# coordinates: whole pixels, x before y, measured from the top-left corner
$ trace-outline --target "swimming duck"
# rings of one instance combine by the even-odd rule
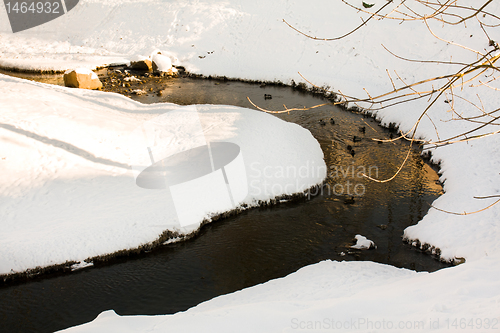
[[[272,95],[270,94],[264,94],[264,98],[267,99],[272,99]]]
[[[366,130],[365,126],[361,127],[360,126],[359,131],[364,134],[366,131]]]
[[[335,125],[335,120],[332,118],[330,118],[330,123],[333,125]]]
[[[352,150],[352,146],[351,145],[347,145],[347,150],[350,151]]]
[[[350,153],[353,158],[355,154],[355,151],[353,150],[351,150]]]
[[[344,202],[344,204],[354,204],[355,202],[354,198],[355,197],[351,196],[350,197],[345,199]]]
[[[353,142],[360,142],[361,140],[362,139],[356,136],[353,136]]]
[[[322,126],[326,125],[326,124],[323,120],[319,120],[319,124]]]

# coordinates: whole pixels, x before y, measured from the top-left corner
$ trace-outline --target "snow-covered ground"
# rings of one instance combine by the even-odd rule
[[[298,71],[314,83],[353,96],[366,97],[365,89],[373,96],[393,89],[387,70],[397,86],[444,74],[460,67],[434,63],[416,63],[397,58],[383,48],[406,58],[464,62],[476,61],[478,55],[455,45],[460,44],[482,52],[492,50],[487,39],[475,20],[455,27],[430,22],[433,32],[448,43],[433,37],[423,22],[373,21],[342,40],[329,42],[304,38],[284,24],[283,19],[309,34],[327,38],[342,35],[361,23],[360,16],[368,17],[339,2],[323,0],[314,2],[294,1],[171,1],[83,0],[67,14],[44,25],[12,35],[4,10],[0,12],[0,66],[64,70],[70,67],[95,66],[132,59],[159,49],[170,55],[174,64],[183,65],[191,72],[248,79],[304,82]],[[340,331],[430,331],[494,331],[500,329],[500,244],[500,208],[495,206],[478,214],[454,215],[431,209],[421,222],[405,230],[405,237],[439,248],[443,259],[466,258],[466,264],[432,273],[419,273],[368,262],[323,262],[304,268],[289,276],[206,302],[186,312],[166,316],[144,317],[118,317],[107,311],[90,324],[74,329],[94,331],[142,331],[151,330],[280,332],[308,330],[328,331],[334,328]],[[28,260],[45,244],[56,244],[45,239],[58,239],[57,246],[79,242],[88,251],[100,252],[92,246],[103,234],[91,234],[92,225],[73,238],[65,236],[75,227],[60,220],[60,229],[53,230],[51,225],[76,203],[66,199],[90,194],[89,187],[119,186],[125,176],[122,143],[116,136],[132,128],[134,122],[148,120],[161,110],[139,105],[124,98],[98,92],[80,92],[28,83],[1,76],[2,149],[15,148],[16,154],[1,161],[2,165],[15,164],[0,176],[7,197],[2,202],[2,223],[8,223],[36,208],[40,217],[48,217],[44,223],[32,221],[29,231],[17,224],[8,227],[10,234],[7,242],[2,228],[2,252],[14,243],[24,248],[9,254]],[[432,150],[433,160],[440,163],[445,192],[433,205],[442,209],[459,213],[476,211],[494,202],[496,198],[478,200],[473,197],[498,195],[500,188],[498,134],[480,140],[454,144]],[[473,128],[475,124],[457,120],[445,100],[454,97],[456,110],[463,116],[481,115],[481,107],[488,111],[496,109],[500,103],[499,92],[482,85],[442,97],[418,126],[418,136],[434,140],[453,136]],[[155,225],[136,225],[121,206],[110,210],[108,196],[99,193],[94,202],[104,201],[97,212],[82,209],[76,220],[123,216],[135,234],[127,245],[136,246],[162,231]],[[425,108],[426,101],[422,100],[379,111],[378,116],[383,123],[397,122],[402,130],[409,130]],[[287,149],[307,149],[308,144],[283,140],[277,135],[272,138],[287,145]],[[62,258],[55,252],[46,255],[47,262],[75,259],[68,253]],[[499,28],[486,28],[491,40],[500,41]],[[500,5],[493,1],[487,9],[499,16]],[[2,267],[9,267],[12,259],[1,254]],[[46,208],[61,198],[56,211]],[[78,186],[69,188],[63,182],[78,181]],[[304,133],[292,127],[277,124],[287,130]],[[463,5],[478,3],[470,0],[459,2]],[[386,1],[375,1],[377,10]],[[26,205],[26,212],[13,208]],[[244,135],[235,130],[234,139]],[[252,119],[264,116],[252,112]],[[36,111],[24,110],[30,104]],[[492,130],[484,127],[481,134]],[[149,204],[155,199],[144,198]]]
[[[251,206],[284,194],[300,193],[321,182],[327,173],[320,145],[306,129],[262,112],[230,106],[198,105],[194,107],[182,107],[172,104],[143,105],[120,95],[46,85],[0,75],[0,135],[2,142],[0,153],[2,168],[0,183],[2,230],[0,237],[0,275],[74,261],[79,262],[92,257],[139,247],[157,240],[166,230],[187,234],[197,229],[205,218],[237,208],[244,204]],[[185,174],[186,164],[179,163],[181,171],[171,167],[168,182],[182,182],[164,189],[140,185],[138,175],[151,165],[148,148],[156,161],[204,145],[209,141],[213,147],[217,142],[234,143],[245,163],[234,164],[242,160],[230,155],[225,168],[233,198],[231,203],[222,173],[204,172],[196,155],[184,157],[197,168]],[[213,164],[217,165],[217,151],[212,148]],[[295,172],[306,177],[294,178]]]

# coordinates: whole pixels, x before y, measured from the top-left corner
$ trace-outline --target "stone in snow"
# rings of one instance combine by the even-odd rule
[[[96,73],[88,69],[82,68],[78,68],[76,69],[71,69],[67,70],[64,74],[64,82],[66,87],[71,87],[85,89],[98,89],[102,88],[102,84],[98,77]]]
[[[148,59],[144,59],[136,61],[131,61],[131,68],[141,70],[152,71],[153,69],[152,65],[152,61]]]
[[[170,58],[161,54],[157,53],[158,54],[153,54],[152,59],[152,68],[154,72],[164,72],[171,73],[172,71],[172,63]]]

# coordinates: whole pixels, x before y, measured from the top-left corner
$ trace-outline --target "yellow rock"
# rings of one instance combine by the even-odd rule
[[[83,89],[98,89],[102,88],[102,84],[97,75],[93,71],[86,69],[80,68],[67,70],[64,74],[64,82],[66,87],[71,87]]]
[[[142,70],[152,71],[152,64],[151,60],[147,59],[143,59],[143,60],[136,61],[132,61],[131,64],[131,68],[135,69]]]

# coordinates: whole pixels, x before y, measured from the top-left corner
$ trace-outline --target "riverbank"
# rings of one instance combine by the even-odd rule
[[[103,83],[102,91],[115,92],[132,98],[136,101],[147,104],[174,101],[181,105],[195,102],[199,104],[224,104],[245,107],[251,106],[246,97],[260,101],[265,93],[275,96],[273,101],[266,101],[267,106],[281,106],[280,101],[303,104],[327,102],[336,98],[324,92],[307,90],[302,87],[287,87],[282,83],[259,82],[251,84],[223,78],[210,79],[182,72],[178,78],[160,77],[146,72],[117,67],[97,72]],[[320,140],[327,164],[332,162],[327,155],[333,154],[342,156],[347,144],[354,144],[358,153],[355,159],[349,155],[348,159],[360,167],[377,164],[377,169],[389,167],[381,156],[376,159],[363,157],[365,149],[376,149],[379,154],[399,154],[398,148],[393,151],[391,147],[404,146],[389,144],[389,149],[381,149],[382,145],[356,144],[350,142],[350,132],[363,136],[356,127],[349,126],[350,122],[368,126],[368,141],[374,138],[386,139],[390,136],[365,115],[346,117],[336,113],[333,108],[322,116],[334,117],[338,125],[317,128],[317,119],[313,118],[308,122],[303,119],[307,114],[301,115],[279,116],[283,120],[296,123],[310,130],[315,137]],[[187,240],[197,235],[204,224],[239,213],[249,207],[239,208],[220,214],[202,222],[199,229],[187,234],[181,234],[176,231],[166,230],[158,238],[138,247],[129,249],[121,249],[117,252],[86,258],[84,262],[71,261],[51,266],[31,268],[24,272],[11,273],[0,277],[5,285],[44,277],[48,277],[96,265],[100,266],[128,257],[140,255],[149,252],[167,242]],[[315,186],[304,193],[298,193],[292,196],[286,195],[267,201],[255,204],[261,207],[287,202],[311,199],[311,193],[324,194],[333,184],[323,183],[324,189]],[[409,258],[407,264],[402,261],[405,256],[401,253],[397,262],[392,263],[382,256],[372,260],[418,270],[431,270],[447,266],[417,264]],[[39,82],[63,85],[62,75],[40,75],[3,72]],[[374,205],[373,198],[363,192],[384,190],[362,184],[363,194],[362,206]],[[418,219],[412,219],[411,223],[393,221],[391,229],[397,227],[399,238],[403,229],[409,225],[416,223]],[[400,189],[404,188],[411,193],[417,184],[396,181],[393,186]],[[350,168],[348,161],[341,162],[337,156],[335,163],[328,168],[338,168]],[[423,187],[438,193],[434,185],[434,175],[430,185],[423,182]],[[347,196],[337,193],[331,200],[345,200]],[[335,144],[327,138],[333,129],[335,133]],[[419,183],[420,176],[405,174],[402,178],[416,177],[415,182]],[[396,203],[401,198],[387,193]],[[418,172],[418,164],[407,167]],[[388,222],[382,218],[373,219],[383,224]],[[421,214],[427,212],[427,206],[423,206]],[[388,204],[386,200],[377,204],[384,206]],[[359,179],[354,178],[348,181],[359,183]],[[347,235],[347,244],[353,235]],[[349,256],[340,259],[353,260]],[[203,91],[202,95],[197,96],[199,90]],[[329,176],[335,178],[335,172]],[[336,182],[343,181],[337,177]],[[380,210],[381,216],[386,214]],[[138,95],[137,91],[144,92]],[[335,186],[346,185],[342,183]]]
[[[472,62],[477,56],[450,43],[436,41],[423,23],[382,21],[371,21],[363,28],[339,42],[311,41],[291,30],[282,22],[284,18],[296,27],[313,35],[331,37],[349,31],[359,24],[359,13],[346,6],[325,1],[317,4],[319,10],[306,3],[261,1],[245,4],[234,2],[194,3],[120,2],[83,1],[64,17],[24,33],[10,34],[6,19],[0,21],[2,43],[1,62],[40,68],[81,65],[96,66],[140,54],[149,54],[155,49],[170,51],[175,64],[185,66],[189,72],[263,81],[304,82],[297,71],[318,86],[326,86],[351,96],[366,96],[365,88],[372,96],[393,89],[386,70],[402,81],[411,83],[448,72],[451,67],[434,63],[412,63],[392,56],[383,49],[382,44],[396,54],[416,60],[431,60]],[[433,209],[415,226],[406,229],[404,236],[416,244],[428,244],[440,249],[443,259],[465,258],[465,264],[430,274],[419,274],[371,263],[322,263],[305,268],[294,275],[205,303],[187,312],[165,317],[115,317],[105,313],[93,324],[95,328],[134,323],[138,331],[159,321],[158,329],[192,326],[192,331],[213,326],[218,331],[242,330],[241,323],[250,331],[309,330],[307,325],[336,314],[343,320],[365,318],[380,322],[389,316],[400,321],[439,320],[436,331],[454,331],[461,327],[451,325],[457,320],[472,321],[475,330],[487,320],[497,320],[500,311],[498,274],[500,247],[498,241],[500,234],[498,205],[477,214],[455,215]],[[473,198],[498,195],[500,184],[497,167],[500,163],[498,134],[475,141],[458,143],[431,150],[433,162],[440,163],[445,194],[432,204],[438,208],[458,214],[480,210],[493,203],[496,198],[480,199]],[[444,95],[418,126],[417,135],[430,140],[457,135],[474,128],[474,124],[460,121],[450,110]],[[481,115],[481,107],[488,111],[495,110],[500,102],[497,92],[484,86],[459,93],[464,100],[456,99],[454,106],[462,117]],[[478,25],[470,23],[467,27],[431,25],[433,31],[443,38],[480,50],[488,49],[488,41]],[[377,116],[384,124],[397,123],[402,131],[409,131],[427,104],[424,100],[378,111]],[[86,57],[80,50],[93,54],[115,55],[116,59],[100,61]],[[499,5],[493,2],[491,11],[499,13]],[[480,105],[479,110],[467,101]],[[310,279],[318,276],[317,284]]]
[[[2,274],[22,274],[29,269],[34,274],[50,266],[80,262],[90,258],[106,256],[127,249],[147,250],[153,242],[165,241],[167,235],[188,235],[199,229],[201,223],[231,211],[259,205],[282,196],[290,196],[301,193],[322,182],[326,174],[323,155],[318,143],[307,130],[258,111],[226,106],[196,106],[203,128],[210,128],[210,134],[205,134],[206,140],[225,140],[239,145],[245,157],[245,168],[260,170],[258,178],[248,176],[248,195],[244,195],[232,206],[216,200],[185,224],[180,223],[168,191],[148,191],[136,185],[130,166],[135,162],[133,131],[141,122],[154,120],[161,115],[169,116],[169,126],[184,122],[186,109],[174,104],[143,105],[116,94],[79,90],[30,82],[0,75],[2,108],[1,127],[3,139],[2,160],[4,172],[1,177],[3,202],[2,215],[8,217],[3,226],[0,268]],[[308,169],[307,175],[299,180],[287,175],[266,177],[260,168],[269,167],[284,169],[288,166]],[[191,145],[193,140],[179,140],[186,134],[181,131],[175,138],[178,149]],[[277,191],[270,191],[265,184],[273,184]],[[274,141],[273,150],[267,146]],[[283,131],[292,131],[282,137]],[[50,244],[58,244],[56,250]],[[297,149],[299,142],[303,148]],[[257,139],[255,133],[261,133]]]

